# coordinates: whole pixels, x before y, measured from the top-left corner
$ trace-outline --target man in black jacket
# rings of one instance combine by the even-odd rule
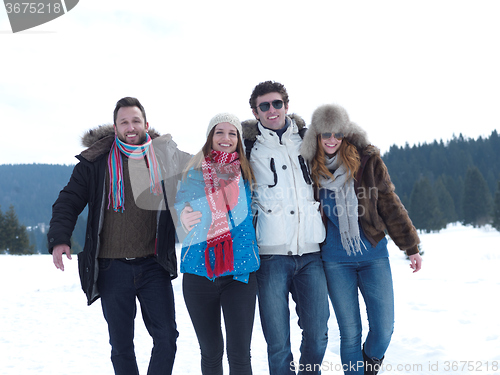
[[[104,316],[108,324],[111,347],[111,358],[116,375],[135,375],[139,373],[135,356],[133,340],[137,298],[140,303],[145,325],[153,339],[154,344],[147,374],[171,374],[176,350],[176,339],[178,335],[175,322],[174,301],[171,279],[177,277],[177,264],[175,252],[175,219],[167,208],[169,202],[174,203],[176,184],[184,166],[190,158],[189,154],[179,151],[169,135],[160,136],[149,127],[143,107],[137,99],[128,97],[118,101],[114,113],[114,125],[103,126],[89,131],[83,138],[83,144],[89,147],[78,156],[79,162],[75,167],[68,185],[62,190],[53,206],[53,213],[48,234],[49,251],[57,268],[64,271],[63,253],[71,260],[70,239],[79,215],[88,204],[88,215],[86,239],[83,251],[78,254],[78,266],[82,287],[87,296],[89,305],[100,297]]]

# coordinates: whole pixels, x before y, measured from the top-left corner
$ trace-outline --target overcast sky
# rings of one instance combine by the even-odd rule
[[[81,0],[75,8],[62,17],[27,31],[12,34],[5,9],[0,7],[0,117],[3,134],[0,164],[40,163],[73,164],[78,161],[73,156],[83,151],[79,138],[87,130],[98,125],[112,122],[112,113],[117,100],[125,96],[136,96],[145,107],[150,126],[162,133],[171,133],[180,149],[194,153],[202,147],[209,119],[219,112],[232,112],[242,120],[253,117],[247,101],[255,85],[266,80],[277,80],[286,86],[290,97],[289,113],[297,113],[309,123],[314,109],[323,103],[338,103],[346,108],[352,120],[367,130],[371,142],[385,152],[394,144],[400,146],[450,139],[461,133],[468,138],[486,137],[500,127],[500,1],[421,0],[367,1],[274,1],[270,0],[236,1],[165,1]]]

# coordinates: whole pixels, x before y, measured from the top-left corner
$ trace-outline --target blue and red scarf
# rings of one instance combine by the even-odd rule
[[[162,193],[161,180],[161,174],[159,166],[153,147],[151,137],[146,133],[146,143],[139,145],[133,145],[122,142],[119,138],[115,136],[115,140],[111,148],[108,158],[108,166],[110,177],[109,201],[108,206],[113,202],[113,208],[115,212],[123,212],[124,207],[123,163],[122,160],[122,153],[130,159],[138,160],[146,158],[146,163],[150,173],[150,190],[153,194],[158,195]]]

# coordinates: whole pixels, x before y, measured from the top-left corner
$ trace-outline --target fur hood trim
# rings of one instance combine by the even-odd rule
[[[309,163],[313,159],[316,153],[317,145],[317,135],[323,133],[343,133],[345,138],[352,144],[359,149],[363,149],[369,145],[367,134],[362,128],[355,123],[350,121],[347,111],[341,106],[333,104],[327,104],[319,107],[313,112],[311,123],[305,136],[301,148],[301,154]]]
[[[81,143],[86,149],[81,154],[82,157],[89,161],[93,162],[101,155],[109,152],[115,137],[114,125],[110,124],[106,124],[104,125],[100,125],[84,133],[81,138]],[[157,131],[149,127],[148,132],[153,140],[161,135]]]
[[[258,128],[258,120],[254,119],[250,119],[242,122],[243,136],[244,139],[252,141],[255,141],[257,136],[261,133]],[[296,124],[299,130],[305,127],[305,122],[299,115],[295,114],[291,114],[286,117],[293,119]]]
[[[81,140],[81,144],[86,148],[90,147],[98,141],[111,135],[114,137],[115,133],[113,124],[106,124],[104,125],[100,125],[94,128],[89,130],[82,135]],[[161,135],[152,128],[149,128],[148,132],[153,139]]]

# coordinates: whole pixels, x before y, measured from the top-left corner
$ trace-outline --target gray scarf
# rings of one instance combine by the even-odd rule
[[[335,193],[336,206],[338,214],[340,235],[342,244],[348,255],[362,253],[361,248],[361,242],[358,223],[358,202],[354,187],[354,181],[352,178],[348,180],[348,172],[340,159],[335,155],[331,158],[326,157],[326,168],[333,173],[333,179],[329,178],[327,179],[323,177],[320,180],[321,187],[334,191]]]

